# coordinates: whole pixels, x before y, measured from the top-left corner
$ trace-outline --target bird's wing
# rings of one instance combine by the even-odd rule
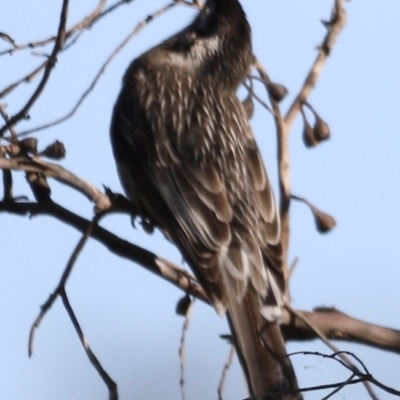
[[[227,304],[227,290],[231,290],[239,301],[243,297],[250,281],[260,295],[266,296],[269,285],[270,274],[265,266],[270,267],[279,278],[280,271],[280,228],[274,196],[258,149],[244,115],[239,101],[230,99],[232,109],[227,110],[217,104],[210,105],[203,102],[213,101],[211,96],[199,92],[197,96],[190,96],[202,104],[188,104],[182,97],[177,105],[173,96],[179,97],[179,93],[167,93],[162,89],[166,85],[160,85],[160,91],[152,86],[151,93],[135,93],[135,102],[120,101],[119,104],[134,104],[134,110],[123,110],[116,104],[113,121],[113,135],[123,139],[122,151],[129,154],[124,158],[120,156],[120,174],[128,193],[133,192],[131,196],[136,199],[151,217],[155,219],[177,245],[207,291],[219,311],[225,311]],[[217,121],[210,119],[207,112],[202,110],[213,106],[219,117]],[[122,91],[121,97],[133,95],[128,91]],[[230,134],[239,135],[234,141]],[[164,116],[162,125],[159,117]],[[182,104],[187,106],[181,111]]]

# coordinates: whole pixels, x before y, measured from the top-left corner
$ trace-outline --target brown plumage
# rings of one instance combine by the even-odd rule
[[[252,53],[250,28],[238,0],[208,0],[196,19],[185,29],[133,61],[124,77],[122,89],[114,109],[111,130],[111,137],[119,174],[126,193],[135,203],[143,219],[153,222],[176,244],[202,284],[219,314],[227,311],[241,362],[247,378],[250,394],[255,395],[297,388],[296,380],[285,350],[278,323],[283,287],[281,264],[280,229],[278,212],[268,177],[244,110],[236,95],[236,90],[248,72],[253,58]]]

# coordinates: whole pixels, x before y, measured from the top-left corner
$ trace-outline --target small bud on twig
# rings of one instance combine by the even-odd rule
[[[315,147],[318,143],[318,142],[315,138],[315,134],[314,129],[305,118],[304,120],[303,140],[303,141],[306,147],[309,148]]]
[[[38,140],[35,138],[30,137],[22,140],[19,143],[21,147],[21,149],[28,153],[31,153],[35,155],[39,152],[37,150]]]
[[[301,112],[305,126],[304,125],[303,138],[304,142],[307,147],[312,147],[321,142],[330,138],[331,136],[330,129],[328,125],[317,113],[311,105],[307,102],[303,102],[302,105]],[[306,115],[303,108],[305,105],[314,115],[315,119],[315,123],[313,128],[309,127],[309,124],[307,120]]]
[[[272,100],[278,103],[283,100],[283,99],[288,93],[288,91],[286,87],[280,84],[269,82],[267,85],[269,93],[270,97],[271,95]]]
[[[192,301],[189,295],[186,295],[180,299],[177,304],[176,309],[176,313],[181,316],[186,317],[190,307]]]
[[[327,123],[323,120],[317,115],[316,116],[316,122],[314,127],[315,139],[319,142],[329,139],[331,135],[330,133],[330,129]]]
[[[52,144],[48,146],[45,150],[40,153],[48,158],[58,160],[64,158],[66,154],[66,150],[62,142],[57,141]]]
[[[292,194],[291,198],[298,201],[302,202],[308,206],[313,214],[315,220],[317,231],[320,233],[327,233],[331,231],[336,225],[336,220],[330,215],[317,209],[316,207],[304,198],[293,195]]]
[[[336,222],[334,218],[328,214],[321,211],[316,208],[317,207],[311,206],[313,207],[310,207],[313,213],[315,219],[316,225],[318,232],[323,233],[327,233],[333,229],[336,225]]]

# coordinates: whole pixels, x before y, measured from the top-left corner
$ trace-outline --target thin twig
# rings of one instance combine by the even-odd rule
[[[61,13],[60,20],[57,37],[53,50],[46,65],[43,75],[42,79],[38,86],[28,101],[18,113],[12,117],[10,119],[0,130],[0,137],[8,130],[18,122],[23,119],[27,116],[30,109],[38,98],[42,92],[47,83],[53,68],[57,60],[57,55],[64,45],[66,32],[66,27],[68,10],[69,0],[63,0],[63,3]]]
[[[311,329],[317,334],[323,343],[331,349],[350,367],[352,371],[358,375],[361,373],[360,371],[342,351],[336,346],[313,324],[304,316],[300,313],[295,310],[288,304],[286,304],[285,307],[298,318],[302,320]],[[368,393],[373,400],[379,400],[379,399],[368,382],[364,382],[364,385]]]
[[[10,120],[9,115],[8,115],[4,104],[0,103],[0,114],[6,123],[9,123]],[[12,142],[15,143],[18,141],[17,133],[14,127],[12,126],[11,125],[10,130],[11,134]]]
[[[91,349],[87,340],[82,330],[68,299],[64,285],[60,290],[59,294],[61,297],[65,308],[77,333],[79,338],[86,353],[91,363],[98,373],[103,381],[106,385],[109,391],[109,400],[118,400],[118,389],[116,384],[102,366],[100,362],[95,355]]]
[[[3,176],[3,201],[6,202],[12,202],[13,198],[13,184],[12,175],[10,170],[4,170],[3,168],[2,172]],[[0,105],[0,113],[6,123],[8,122],[9,118],[4,106],[1,102]],[[11,131],[12,135],[12,137],[15,141],[16,138],[15,134],[16,134],[15,130],[13,128]],[[0,159],[4,156],[0,149]]]
[[[87,97],[93,90],[106,69],[111,62],[116,56],[129,42],[132,38],[138,34],[150,23],[155,19],[159,17],[175,6],[176,6],[176,3],[172,2],[153,13],[149,15],[135,27],[113,52],[110,55],[103,64],[88,88],[85,90],[76,103],[68,113],[63,116],[45,124],[39,126],[20,133],[19,136],[25,136],[29,134],[50,128],[67,120],[73,116]]]
[[[400,331],[368,323],[354,318],[332,308],[326,309],[317,308],[314,313],[298,310],[296,312],[306,316],[308,320],[312,320],[313,324],[323,331],[325,336],[337,340],[344,340],[364,344],[388,351],[400,353]],[[96,240],[117,256],[127,259],[138,264],[187,293],[209,304],[207,296],[202,288],[191,274],[178,266],[148,251],[122,239],[101,227],[97,225],[91,237]],[[47,215],[51,216],[83,233],[85,232],[90,221],[77,215],[53,202],[42,204],[34,202],[16,202],[10,203],[0,201],[0,212],[8,212],[17,215]],[[312,340],[318,337],[314,331],[299,318],[294,318],[290,311],[284,310],[282,326],[286,340]]]
[[[31,72],[27,75],[15,82],[6,87],[5,89],[0,92],[0,99],[5,97],[6,96],[21,84],[24,82],[28,83],[32,81],[35,77],[35,76],[39,74],[41,70],[45,68],[48,62],[48,60],[47,60],[41,64]]]
[[[259,102],[259,104],[272,114],[273,114],[273,112],[270,106],[259,97],[255,92],[252,87],[251,87],[245,82],[243,82],[243,86],[250,92],[251,96]]]
[[[243,400],[273,400],[283,398],[278,396],[283,396],[296,393],[302,393],[332,389],[339,387],[346,383],[346,385],[352,385],[362,383],[368,381],[370,377],[366,376],[362,376],[361,378],[354,379],[350,381],[347,380],[340,382],[330,384],[326,384],[308,387],[303,388],[295,390],[288,390],[279,392],[275,392],[264,396],[255,396],[249,397]]]
[[[154,273],[190,294],[208,303],[207,297],[202,289],[196,282],[195,278],[179,267],[147,251],[125,241],[117,237],[99,226],[95,226],[91,236],[102,243],[110,250],[122,257],[128,258],[138,263]],[[15,203],[11,206],[0,201],[0,211],[8,210],[20,214],[30,213],[39,214],[46,214],[51,215],[70,225],[75,227],[82,232],[85,232],[90,222],[68,211],[57,205],[43,205],[36,203]],[[362,378],[352,381],[348,384],[353,384],[368,381],[392,394],[400,395],[400,392],[386,386],[372,378]],[[304,391],[327,389],[338,387],[339,384],[334,384],[302,389]]]
[[[351,381],[357,376],[354,372],[347,380],[343,382],[329,394],[321,399],[322,400],[327,400],[351,383]]]
[[[365,383],[371,383],[387,392],[396,396],[400,397],[400,391],[394,389],[385,385],[378,381],[371,375],[366,367],[358,357],[353,353],[344,351],[336,352],[329,355],[318,352],[300,351],[289,354],[288,356],[301,355],[310,355],[317,356],[334,360],[354,373],[360,379],[354,379],[350,382],[344,381],[348,384]],[[344,354],[349,355],[357,360],[361,364],[365,371],[365,373],[359,371],[357,372],[353,370],[353,368],[346,363],[336,357]],[[319,390],[329,388],[338,387],[344,383],[331,384],[327,387],[316,386],[312,388],[301,389],[302,392],[309,390]]]
[[[0,169],[19,170],[29,172],[38,172],[43,174],[67,185],[79,191],[95,203],[97,211],[103,211],[111,207],[111,203],[109,197],[103,193],[93,185],[77,176],[59,165],[54,163],[47,162],[38,157],[27,158],[25,157],[17,157],[10,159],[0,158]]]
[[[12,202],[13,200],[13,184],[11,171],[7,170],[2,170],[3,176],[3,201],[7,203],[8,202]]]
[[[101,15],[107,2],[107,0],[100,0],[98,4],[94,10],[81,21],[71,28],[67,33],[67,38],[69,38],[77,32],[84,30],[92,26],[94,22],[101,18]]]
[[[288,295],[289,289],[288,285],[289,279],[288,255],[290,232],[290,215],[289,210],[291,189],[290,174],[289,132],[283,118],[279,105],[270,94],[268,85],[271,81],[264,66],[255,58],[254,66],[264,84],[266,90],[268,94],[271,105],[276,128],[278,160],[278,168],[280,203],[281,235],[282,257],[282,268],[285,279],[286,286],[285,290]]]
[[[67,40],[77,32],[86,29],[90,26],[97,20],[101,17],[102,10],[107,2],[107,0],[100,0],[99,4],[96,7],[92,12],[81,21],[75,25],[69,30],[66,32],[65,39]],[[52,36],[46,39],[19,45],[14,42],[11,49],[5,50],[0,52],[0,56],[8,54],[10,55],[18,51],[36,48],[45,46],[57,40],[57,36]]]
[[[223,368],[220,380],[217,391],[218,395],[218,400],[223,400],[223,393],[225,385],[228,375],[228,373],[232,365],[235,353],[235,349],[234,345],[232,345],[229,352],[228,356]]]
[[[331,20],[327,23],[324,24],[328,30],[328,31],[322,43],[319,47],[319,52],[315,61],[309,72],[303,85],[284,118],[286,127],[289,131],[294,121],[301,108],[302,103],[307,100],[319,77],[328,57],[330,54],[338,37],[346,24],[346,12],[344,8],[344,4],[346,0],[335,0],[335,3],[332,12]]]
[[[107,249],[118,256],[137,263],[151,272],[171,283],[180,289],[185,293],[193,296],[210,305],[209,300],[204,290],[199,284],[193,275],[175,264],[151,252],[122,239],[105,229],[97,225],[92,232],[92,238],[103,244]],[[4,202],[0,202],[0,212],[4,211],[20,215],[50,215],[62,222],[73,227],[84,234],[91,222],[53,202],[45,203],[38,203],[18,202],[10,204]]]
[[[328,32],[320,48],[319,54],[300,92],[294,101],[285,118],[283,117],[279,105],[275,102],[270,94],[268,86],[271,81],[263,65],[256,58],[254,65],[266,89],[269,96],[275,122],[277,135],[279,188],[280,200],[281,234],[282,256],[282,267],[285,278],[286,286],[286,292],[289,293],[288,282],[289,273],[288,264],[288,254],[290,234],[290,211],[289,213],[291,190],[291,174],[289,140],[289,135],[294,119],[301,107],[302,102],[306,100],[320,75],[321,69],[332,49],[337,37],[345,25],[346,15],[343,6],[344,0],[335,0],[335,3],[331,21],[327,26]]]
[[[76,34],[59,52],[63,52],[75,44],[83,31],[94,24],[103,16],[104,16],[107,10],[102,13],[101,12],[105,6],[106,0],[101,0],[100,2],[93,12],[87,16],[80,22],[67,31],[65,37],[66,41],[75,34]],[[0,98],[4,97],[24,82],[31,82],[40,71],[46,67],[48,60],[47,60],[24,77],[3,89],[0,93]],[[4,52],[0,52],[0,56],[7,53],[11,54],[17,50],[31,49],[44,46],[56,40],[58,36],[54,36],[41,41],[28,43],[24,45],[15,45],[13,49],[8,50]],[[133,0],[126,0],[116,4],[113,8],[113,10],[123,3],[129,2]]]
[[[122,5],[130,3],[136,0],[120,0],[106,9],[99,15],[97,19],[92,22],[91,26],[95,23],[97,23],[100,19],[104,17],[110,13],[114,11]]]
[[[38,316],[32,325],[29,336],[28,353],[30,358],[33,352],[33,347],[36,330],[37,330],[46,313],[52,306],[57,298],[65,288],[65,285],[71,273],[77,259],[84,246],[89,238],[93,232],[94,228],[97,224],[102,215],[98,213],[88,225],[84,234],[78,243],[68,262],[59,282],[56,288],[53,293],[49,296],[48,300],[41,306],[41,310]]]
[[[180,370],[180,386],[181,396],[182,400],[186,400],[185,385],[185,372],[186,350],[186,340],[187,334],[189,327],[193,309],[194,305],[194,301],[191,301],[187,309],[183,325],[179,350]]]
[[[296,257],[292,263],[289,268],[288,279],[290,280],[292,277],[297,267],[299,261],[299,257]]]

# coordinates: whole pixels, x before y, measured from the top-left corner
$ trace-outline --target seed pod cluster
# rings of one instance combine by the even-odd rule
[[[330,139],[331,135],[329,126],[316,112],[308,103],[303,103],[301,110],[304,125],[303,132],[303,140],[306,147],[310,148],[314,147],[323,141]],[[312,127],[308,120],[306,114],[304,110],[304,106],[308,107],[314,115],[315,119],[315,123]]]

